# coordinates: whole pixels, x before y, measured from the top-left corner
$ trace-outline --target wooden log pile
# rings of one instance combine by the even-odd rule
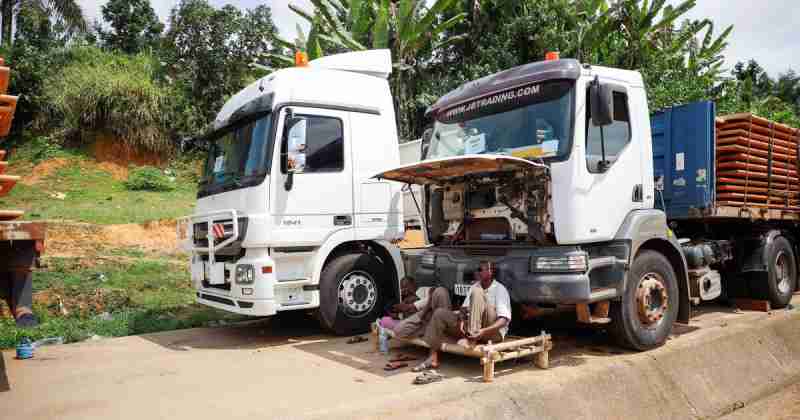
[[[5,66],[2,58],[0,58],[0,141],[9,134],[16,108],[18,97],[6,94],[9,83],[10,68]],[[4,160],[6,152],[0,149],[0,197],[7,195],[20,178],[19,176],[9,175],[5,173],[9,163]],[[0,221],[4,221],[16,219],[23,215],[23,211],[0,209]]]
[[[718,117],[716,121],[716,200],[718,205],[738,207],[756,207],[793,212],[800,212],[800,184],[797,179],[800,169],[799,151],[800,147],[800,130],[759,117],[749,113],[742,113]]]

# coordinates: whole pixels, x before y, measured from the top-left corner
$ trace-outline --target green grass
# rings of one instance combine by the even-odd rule
[[[174,174],[175,190],[162,192],[142,191],[132,191],[126,188],[124,180],[115,180],[109,173],[98,168],[96,163],[78,151],[57,150],[48,154],[46,158],[60,157],[68,160],[68,164],[58,169],[33,185],[18,184],[7,196],[0,198],[0,208],[25,210],[24,220],[68,220],[99,224],[141,223],[146,221],[173,218],[190,214],[196,200],[196,177],[191,171],[192,162],[177,162],[170,166]],[[39,159],[42,150],[31,150],[30,146],[23,148],[11,158],[12,166],[8,172],[25,176],[29,174],[36,163],[46,159]]]
[[[194,303],[194,291],[188,279],[188,268],[184,260],[172,260],[154,255],[147,255],[137,249],[120,249],[109,253],[113,255],[91,258],[92,265],[87,267],[86,258],[46,258],[47,268],[34,273],[34,311],[41,321],[38,327],[31,329],[17,329],[12,319],[0,319],[0,348],[12,348],[23,336],[35,340],[50,337],[62,337],[68,342],[81,341],[93,335],[114,337],[203,326],[210,321],[223,319],[233,321],[243,318]]]

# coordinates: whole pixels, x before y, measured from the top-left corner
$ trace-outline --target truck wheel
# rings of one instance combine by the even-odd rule
[[[777,237],[769,246],[767,253],[768,275],[766,281],[761,277],[751,279],[751,288],[756,298],[768,300],[773,308],[784,308],[791,300],[797,284],[797,272],[796,259],[791,246],[788,240],[782,237]]]
[[[668,260],[660,253],[645,249],[634,260],[629,273],[629,279],[621,301],[612,303],[610,314],[612,321],[610,331],[618,343],[622,346],[641,351],[657,347],[665,342],[677,317],[679,306],[679,291],[676,274]]]
[[[378,260],[368,254],[358,253],[338,256],[327,264],[321,275],[320,282],[320,305],[319,316],[322,327],[339,335],[351,335],[368,331],[370,323],[381,315],[388,291],[382,282],[385,280],[385,270]]]

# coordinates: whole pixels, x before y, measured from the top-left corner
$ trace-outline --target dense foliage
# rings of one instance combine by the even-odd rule
[[[149,48],[157,47],[164,26],[159,20],[148,0],[110,0],[102,6],[103,20],[110,25],[110,29],[107,30],[98,25],[97,31],[104,44],[109,48],[114,49],[130,54],[135,54]]]
[[[109,0],[102,8],[103,21],[87,32],[85,22],[75,18],[74,1],[36,0],[0,0],[0,8],[12,3],[16,19],[14,44],[4,46],[2,53],[14,69],[11,92],[22,93],[14,125],[15,139],[25,130],[56,138],[89,138],[92,130],[109,130],[127,145],[168,153],[177,140],[203,131],[227,98],[265,73],[263,69],[290,66],[295,50],[305,50],[312,58],[345,51],[387,47],[392,53],[395,68],[391,81],[401,139],[417,138],[426,126],[425,111],[438,97],[464,83],[504,69],[542,59],[546,51],[554,50],[587,63],[639,70],[646,82],[651,110],[699,99],[715,99],[721,112],[750,111],[797,126],[800,107],[800,76],[789,70],[772,79],[755,61],[724,68],[725,51],[732,28],[716,28],[710,19],[685,19],[697,0],[612,0],[311,0],[312,8],[305,10],[289,1],[290,9],[310,23],[310,32],[298,31],[296,40],[281,40],[267,5],[243,11],[233,6],[215,7],[207,0],[180,0],[173,9],[165,26],[156,17],[149,0]],[[15,7],[25,3],[36,7]]]
[[[60,71],[45,80],[43,88],[46,111],[43,116],[52,128],[59,127],[65,129],[66,136],[82,142],[93,141],[87,134],[100,133],[111,133],[128,147],[155,152],[170,152],[170,143],[166,130],[167,90],[154,81],[156,66],[154,58],[146,54],[132,56],[103,51],[95,47],[73,47],[70,51],[70,62]]]

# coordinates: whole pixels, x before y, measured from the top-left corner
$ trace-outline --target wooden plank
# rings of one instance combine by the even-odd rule
[[[779,220],[800,221],[800,207],[786,209],[768,208],[758,208],[751,211],[750,207],[757,207],[751,204],[745,205],[743,203],[717,201],[717,206],[713,209],[711,217],[716,218],[746,218],[756,220]]]
[[[765,312],[769,312],[771,309],[769,300],[742,299],[733,299],[733,302],[736,307],[742,310],[756,311]]]
[[[728,162],[732,161],[737,162],[747,162],[766,165],[769,165],[769,159],[751,155],[744,153],[735,153],[731,154],[722,154],[718,155],[717,160],[719,162]],[[773,166],[779,168],[796,170],[797,165],[793,158],[791,162],[792,163],[776,160],[773,155]]]
[[[718,157],[720,155],[732,153],[745,153],[761,157],[768,158],[769,154],[768,147],[765,151],[759,148],[749,148],[745,146],[737,144],[731,144],[727,145],[717,145],[716,149]],[[790,155],[782,153],[779,153],[773,150],[773,158],[776,159],[789,162],[797,162],[797,158],[796,155]]]
[[[717,146],[722,145],[739,145],[747,147],[760,149],[769,152],[769,143],[751,139],[741,136],[732,136],[730,137],[717,137],[716,142]],[[791,157],[795,157],[798,155],[796,150],[778,145],[773,145],[773,152],[781,153]]]
[[[790,150],[797,147],[796,143],[778,139],[771,139],[767,136],[763,136],[755,133],[749,133],[745,130],[737,129],[735,130],[724,130],[717,133],[718,138],[739,137],[759,141],[766,144],[767,146],[771,143],[775,146],[779,146]]]
[[[719,200],[716,204],[722,208],[730,208],[731,210],[723,212],[719,212],[715,215],[722,217],[747,217],[749,216],[742,216],[743,212],[747,212],[750,207],[766,212],[770,209],[777,211],[788,213],[793,213],[800,212],[800,207],[794,206],[788,206],[773,204],[767,205],[763,203],[757,203],[751,202],[745,203],[741,201],[733,200]],[[797,218],[779,216],[778,214],[773,214],[768,217],[758,217],[766,220],[771,219],[797,220]],[[739,210],[734,212],[733,209]],[[752,213],[749,217],[752,218]]]
[[[747,200],[747,202],[753,201],[754,202],[764,202],[768,201],[768,196],[762,194],[758,194],[725,192],[717,194],[718,199],[723,200],[742,201]],[[790,204],[797,204],[799,200],[792,199],[788,200]]]
[[[723,177],[745,179],[768,179],[768,178],[779,181],[790,182],[797,182],[792,178],[782,175],[773,174],[769,176],[764,172],[759,172],[749,171],[741,169],[731,169],[727,170],[718,170],[718,177]]]
[[[720,169],[739,169],[748,170],[754,172],[762,172],[766,176],[768,168],[766,165],[761,165],[752,163],[732,162],[721,162],[716,166]],[[796,178],[797,174],[796,169],[790,169],[778,168],[772,167],[772,173],[781,175],[785,175]]]
[[[772,196],[787,197],[797,197],[800,193],[797,191],[788,191],[784,189],[776,189],[760,188],[752,186],[730,185],[717,185],[717,191],[732,192],[740,192],[768,194]]]
[[[24,211],[11,210],[0,210],[0,221],[9,221],[17,219],[23,216],[24,215]]]
[[[773,124],[777,130],[780,130],[790,134],[796,133],[797,129],[793,127],[779,123],[775,123],[765,118],[754,115],[750,113],[738,113],[734,114],[731,114],[718,117],[726,123],[730,122],[739,121],[752,121],[758,124],[766,126]]]
[[[19,176],[7,175],[0,175],[0,197],[7,195],[14,186],[20,178]]]
[[[730,122],[721,126],[721,130],[743,129],[749,132],[754,132],[761,135],[770,136],[774,135],[776,138],[797,143],[797,139],[795,134],[789,133],[778,129],[772,130],[767,126],[756,124],[752,124],[745,122]]]

